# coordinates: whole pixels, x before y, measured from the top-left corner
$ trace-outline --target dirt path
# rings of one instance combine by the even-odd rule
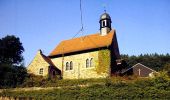
[[[88,87],[89,86],[87,83],[86,85],[82,85],[70,86],[66,86],[52,87],[35,87],[21,88],[16,88],[4,89],[0,89],[0,93],[2,93],[4,91],[28,91],[41,90],[50,90],[57,89],[68,88],[81,87]]]

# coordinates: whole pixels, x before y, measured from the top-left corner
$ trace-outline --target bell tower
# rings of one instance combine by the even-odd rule
[[[112,24],[111,19],[108,13],[104,12],[106,13],[103,13],[100,17],[100,22],[99,20],[100,26],[100,34],[103,36],[108,34],[111,30],[111,22]]]

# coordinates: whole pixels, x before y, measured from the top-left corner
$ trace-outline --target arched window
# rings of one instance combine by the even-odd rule
[[[105,27],[105,21],[103,21],[103,27]]]
[[[91,58],[90,61],[90,67],[93,67],[93,58]]]
[[[71,60],[70,65],[70,70],[74,69],[73,68],[73,62]]]
[[[86,68],[90,67],[89,66],[89,59],[86,59]]]
[[[107,26],[110,27],[110,25],[109,21],[105,21],[107,22]]]
[[[41,76],[43,73],[43,68],[40,68],[39,73]]]
[[[66,62],[66,70],[67,70],[71,69],[69,67],[69,62]]]

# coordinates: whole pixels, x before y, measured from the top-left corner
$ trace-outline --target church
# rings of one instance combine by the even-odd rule
[[[118,68],[121,63],[120,59],[120,55],[118,45],[116,34],[116,30],[111,27],[111,22],[112,24],[111,18],[109,14],[105,12],[100,17],[99,23],[100,25],[100,32],[97,33],[84,36],[61,41],[52,51],[48,56],[46,56],[39,50],[34,58],[27,68],[28,72],[36,75],[40,75],[46,77],[53,77],[56,75],[58,75],[62,77],[62,79],[77,79],[98,78],[106,78],[116,74],[120,68]]]

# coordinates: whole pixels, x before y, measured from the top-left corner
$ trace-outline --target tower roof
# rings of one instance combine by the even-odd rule
[[[111,19],[110,15],[109,14],[105,12],[106,13],[104,13],[100,16],[100,20],[107,19]]]

